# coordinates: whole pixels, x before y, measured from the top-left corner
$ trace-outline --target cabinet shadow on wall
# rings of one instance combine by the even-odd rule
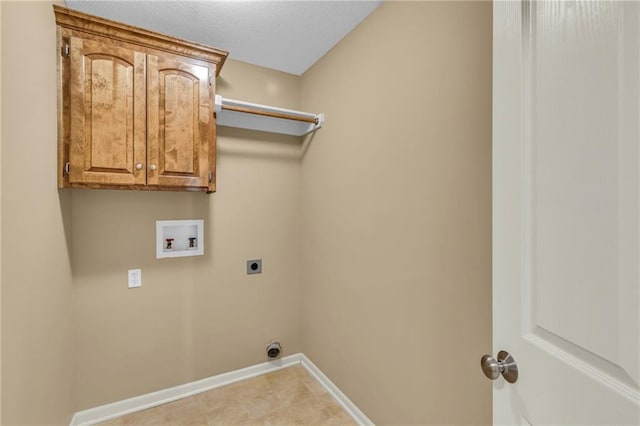
[[[72,228],[71,219],[71,214],[72,204],[71,191],[66,189],[58,189],[58,196],[65,240],[67,253],[70,262],[72,258],[72,236],[71,232]]]

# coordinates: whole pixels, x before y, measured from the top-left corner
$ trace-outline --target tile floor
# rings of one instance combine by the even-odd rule
[[[275,425],[351,426],[356,424],[335,399],[299,364],[274,372],[239,382],[176,401],[114,419],[100,424],[106,426],[153,425]]]

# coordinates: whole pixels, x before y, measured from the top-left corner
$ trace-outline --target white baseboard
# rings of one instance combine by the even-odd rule
[[[303,367],[305,367],[314,378],[320,382],[329,393],[340,403],[345,410],[359,425],[374,426],[374,423],[348,398],[324,373],[303,354],[295,354],[300,357],[300,361]]]
[[[302,353],[298,353],[276,360],[221,374],[200,380],[128,399],[81,411],[75,413],[71,420],[70,426],[82,426],[91,425],[177,400],[236,382],[295,365],[300,364],[312,374],[352,417],[360,425],[374,425],[371,421]]]

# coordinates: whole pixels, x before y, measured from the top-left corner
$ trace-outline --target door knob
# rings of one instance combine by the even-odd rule
[[[136,170],[142,170],[143,166],[143,164],[141,163],[136,163],[135,166]]]
[[[518,376],[518,368],[515,360],[512,355],[505,351],[500,351],[496,359],[489,355],[484,355],[481,360],[481,366],[485,376],[493,380],[497,379],[501,373],[507,382],[512,383],[516,383]]]
[[[151,164],[150,166],[150,170],[153,171],[154,171],[158,168],[157,167],[155,164]]]

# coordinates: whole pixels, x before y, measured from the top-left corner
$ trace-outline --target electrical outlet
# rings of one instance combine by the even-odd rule
[[[142,283],[142,280],[141,269],[131,269],[129,270],[128,271],[128,287],[130,288],[134,288],[141,287]]]

